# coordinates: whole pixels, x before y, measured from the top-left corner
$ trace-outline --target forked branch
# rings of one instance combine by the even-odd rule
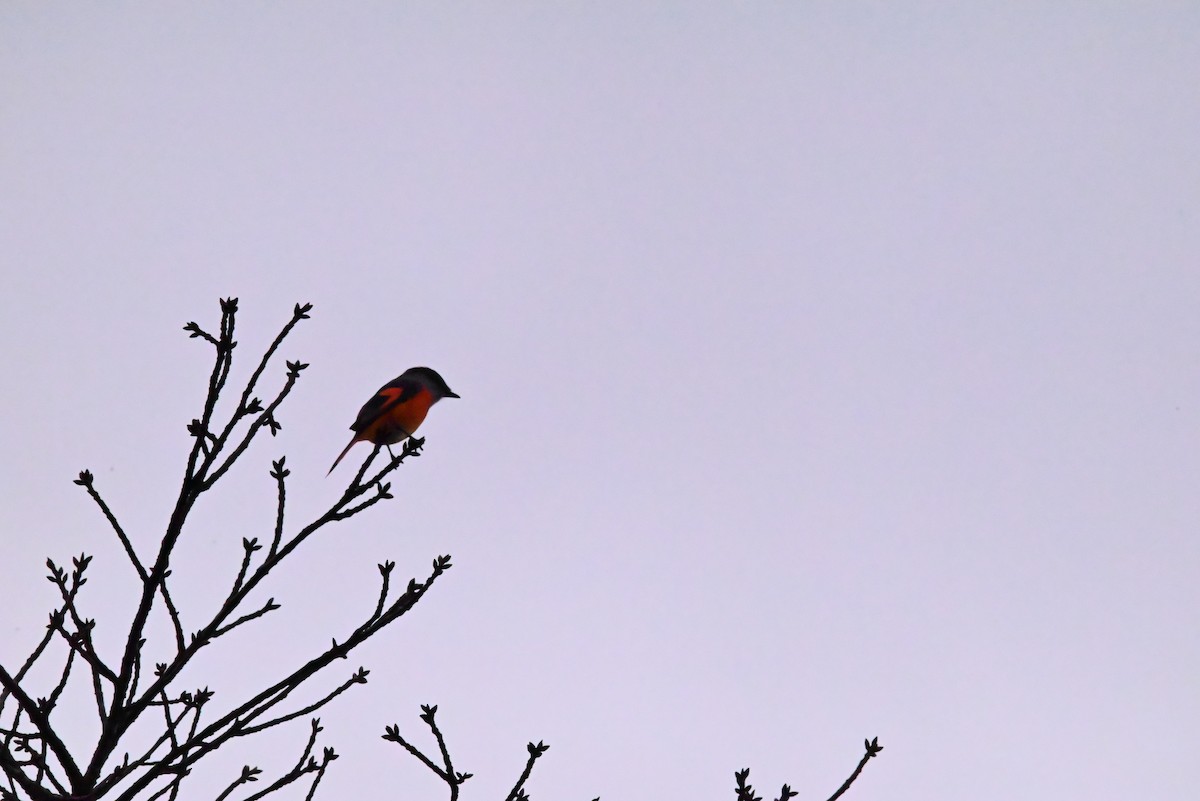
[[[371,459],[323,514],[289,535],[285,526],[287,468],[283,457],[272,463],[271,476],[275,484],[275,521],[266,537],[243,537],[240,563],[222,603],[191,636],[185,636],[181,612],[168,588],[175,554],[195,507],[247,452],[262,431],[280,432],[280,411],[308,365],[299,360],[287,361],[283,381],[264,404],[255,394],[293,328],[308,317],[312,304],[296,304],[291,317],[264,351],[226,415],[220,412],[233,376],[237,299],[222,299],[219,329],[210,334],[193,321],[183,327],[191,336],[213,346],[213,360],[200,413],[187,427],[193,438],[175,504],[153,555],[141,553],[97,487],[91,471],[81,471],[75,483],[83,487],[106,521],[132,568],[141,591],[117,661],[98,653],[91,633],[96,623],[81,612],[78,597],[91,556],[79,556],[70,571],[48,563],[61,600],[38,644],[15,674],[0,665],[0,798],[51,801],[67,797],[95,801],[101,797],[145,801],[158,798],[174,801],[182,783],[199,761],[234,738],[246,737],[310,716],[368,678],[365,667],[314,699],[295,705],[287,703],[322,671],[411,610],[450,564],[449,557],[438,557],[425,581],[410,580],[403,592],[393,598],[389,579],[394,563],[387,562],[380,593],[360,625],[307,662],[284,671],[283,678],[233,704],[220,716],[207,715],[213,693],[207,688],[184,692],[173,688],[180,675],[200,650],[237,628],[254,624],[281,607],[272,599],[251,599],[284,560],[325,526],[354,516],[392,497],[386,477],[408,458],[419,454],[424,441],[412,439],[389,462],[366,479]],[[89,679],[96,704],[99,735],[91,753],[83,761],[61,739],[51,716],[71,681]],[[263,797],[304,778],[310,799],[336,754],[328,748],[318,751],[315,738],[320,727],[314,719],[311,735],[295,767],[242,801]],[[170,622],[175,648],[143,681],[143,661],[148,661],[149,622],[156,609]],[[66,648],[43,698],[30,690],[35,665],[42,674],[57,639]],[[220,793],[223,800],[260,779],[260,771],[249,766]],[[140,744],[129,735],[154,707],[156,733],[138,725]]]

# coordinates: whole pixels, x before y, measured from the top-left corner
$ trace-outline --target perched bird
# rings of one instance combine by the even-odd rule
[[[398,443],[412,435],[424,420],[430,408],[442,398],[460,398],[448,386],[440,374],[428,367],[413,367],[381,388],[362,408],[350,429],[356,433],[329,469],[330,474],[354,444],[360,441],[389,446]]]

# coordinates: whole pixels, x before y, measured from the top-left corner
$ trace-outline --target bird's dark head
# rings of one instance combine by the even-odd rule
[[[427,387],[437,399],[446,398],[459,398],[460,396],[453,392],[439,373],[431,368],[422,366],[408,369],[403,376],[416,380]]]

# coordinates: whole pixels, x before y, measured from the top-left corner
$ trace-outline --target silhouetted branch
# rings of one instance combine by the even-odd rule
[[[396,564],[391,561],[386,561],[377,565],[382,577],[380,595],[374,612],[371,619],[377,619],[383,612],[389,592],[391,574]]]
[[[237,789],[241,785],[257,781],[262,772],[260,768],[247,765],[243,767],[241,775],[228,786],[214,801],[225,801],[233,791]]]
[[[421,762],[441,779],[449,784],[453,784],[442,769],[400,734],[398,724],[385,727],[384,739],[398,743]],[[452,796],[458,792],[452,788]]]
[[[389,461],[378,473],[368,480],[363,480],[370,466],[384,446],[374,445],[371,451],[358,470],[348,486],[346,492],[350,498],[358,497],[366,492],[370,487],[378,485],[384,476],[393,471],[409,457],[419,457],[426,439],[413,436],[404,441],[399,455],[391,455]]]
[[[381,449],[381,445],[375,444],[368,456],[360,466],[346,491],[348,492],[357,487],[363,487],[362,480],[371,464]],[[355,495],[359,494],[366,489],[358,491]]]
[[[166,692],[162,692],[160,703],[163,708],[165,729],[163,733],[147,752],[146,759],[150,756],[157,747],[168,740],[171,742],[172,747],[177,747],[179,743],[177,732],[178,726],[187,712],[186,708],[180,712],[178,718],[172,719],[170,707],[173,703],[167,699]]]
[[[241,589],[251,562],[254,553],[262,549],[256,538],[243,538],[243,557],[239,571],[234,581],[233,586],[226,598],[225,603],[229,603],[232,599],[236,598]]]
[[[377,484],[376,487],[376,495],[369,499],[354,507],[350,507],[335,514],[332,518],[334,520],[342,520],[360,513],[370,507],[383,500],[391,499],[393,497],[390,493],[390,484]]]
[[[327,747],[323,753],[324,758],[319,765],[309,789],[308,793],[306,794],[305,801],[312,801],[315,795],[317,789],[326,772],[328,765],[332,760],[337,758],[337,754]]]
[[[868,761],[882,751],[883,747],[878,744],[878,736],[870,740],[864,740],[864,745],[865,751],[863,756],[853,772],[833,795],[827,801],[835,801],[848,790],[854,781],[858,778]]]
[[[185,719],[191,717],[190,731],[194,733],[203,706],[213,695],[207,688],[194,693],[184,692],[175,700],[169,700],[164,692],[151,706],[162,706],[164,713],[164,730],[138,759],[124,764],[122,772],[126,773],[155,762],[154,755],[165,743],[170,742],[172,749],[187,741],[189,734],[185,732],[181,736],[179,730]],[[172,717],[171,707],[179,707],[178,712]]]
[[[259,431],[264,427],[269,427],[274,435],[281,427],[276,420],[274,414],[293,389],[301,371],[310,365],[297,362],[287,362],[288,374],[284,385],[276,397],[258,416],[222,464],[209,475],[207,469],[220,453],[225,443],[224,437],[231,433],[233,421],[231,421],[230,430],[223,433],[218,440],[200,473],[200,492],[209,489],[224,475],[249,446]]]
[[[871,740],[864,740],[865,753],[852,774],[827,801],[835,801],[848,790],[854,781],[858,778],[867,762],[884,749],[878,743],[878,737]],[[735,789],[737,801],[762,801],[748,781],[750,770],[746,768],[735,773],[736,785]],[[788,801],[798,795],[788,784],[784,784],[780,794],[775,801]]]
[[[125,532],[106,503],[95,488],[93,475],[87,470],[83,470],[74,482],[78,485],[83,486],[105,516],[116,534],[139,577],[144,581],[148,578],[147,573]]]
[[[276,521],[269,553],[272,556],[277,553],[283,535],[284,517],[286,497],[286,489],[285,480],[290,473],[284,466],[286,457],[282,457],[277,461],[272,463],[271,476],[277,480],[277,506]]]
[[[48,697],[38,699],[38,704],[45,712],[47,716],[56,705],[57,701],[69,680],[76,652],[73,648],[67,652],[67,656],[63,670],[58,681]]]
[[[168,589],[176,551],[198,502],[229,472],[265,428],[274,436],[281,430],[280,411],[308,364],[291,360],[274,395],[258,398],[259,384],[298,322],[308,318],[312,304],[296,304],[291,317],[267,347],[242,388],[234,407],[229,409],[238,300],[222,298],[219,330],[213,335],[192,322],[183,328],[215,349],[199,416],[187,426],[192,438],[176,500],[153,556],[140,555],[85,469],[76,480],[104,515],[136,573],[138,596],[118,661],[102,659],[92,637],[96,624],[81,613],[79,597],[91,556],[81,555],[70,572],[47,561],[61,600],[38,644],[14,676],[0,664],[0,766],[7,786],[0,786],[0,801],[178,801],[183,782],[199,762],[234,739],[252,736],[314,714],[369,677],[363,666],[332,689],[312,692],[314,677],[409,612],[451,565],[450,556],[438,556],[423,582],[413,578],[393,597],[394,561],[378,563],[381,580],[378,597],[358,626],[303,663],[282,667],[275,682],[212,707],[209,688],[178,692],[177,682],[203,647],[281,607],[272,599],[251,598],[279,565],[326,526],[353,517],[392,497],[388,476],[409,458],[420,456],[426,440],[410,436],[380,467],[372,468],[383,446],[375,445],[338,499],[304,525],[285,529],[288,470],[284,456],[270,464],[275,488],[275,514],[268,547],[265,534],[243,538],[240,563],[219,608],[202,610],[201,627],[186,637],[179,608]],[[310,733],[296,763],[268,784],[259,768],[248,765],[216,796],[216,801],[256,801],[305,780],[310,801],[337,754],[329,746],[318,750],[319,718],[312,718]],[[85,678],[81,664],[88,665],[100,732],[90,754],[70,751],[50,718]],[[437,745],[437,755],[428,756],[402,737],[395,725],[386,728],[384,738],[398,743],[444,782],[453,801],[471,774],[457,771],[433,706],[421,706],[421,716]],[[505,801],[528,801],[526,787],[534,766],[549,746],[530,742],[526,763]],[[165,613],[172,626],[175,649],[151,671],[143,669],[166,644],[166,632],[150,622],[151,615]],[[860,775],[867,761],[883,748],[869,740],[865,757],[830,801],[836,801]],[[758,801],[745,770],[736,774],[740,801]],[[35,663],[50,694],[39,698],[30,679]],[[777,801],[789,801],[797,794],[785,784]],[[190,621],[195,610],[180,598]]]
[[[255,726],[243,728],[237,736],[253,734],[278,725],[309,714],[321,708],[356,684],[366,684],[369,671],[361,666],[352,677],[321,699],[301,709],[294,712]]]
[[[251,406],[251,396],[258,380],[283,341],[300,321],[309,318],[309,313],[314,305],[310,303],[301,304],[297,303],[294,307],[292,318],[282,329],[266,350],[259,364],[248,381],[239,401],[239,409],[246,410]]]
[[[107,666],[103,664],[95,654],[90,635],[92,621],[86,621],[90,625],[76,633],[68,632],[61,619],[55,623],[54,630],[61,636],[73,653],[77,653],[92,667],[94,674],[98,677],[102,676],[110,681],[116,681],[116,675]]]
[[[28,672],[41,656],[54,637],[55,633],[61,628],[66,612],[65,608],[59,608],[49,614],[49,620],[43,638],[30,654],[14,677],[16,682],[22,682]],[[6,687],[0,694],[0,713],[2,713],[7,700],[11,695]]]
[[[393,471],[408,458],[416,458],[420,456],[426,440],[421,437],[410,437],[404,441],[400,454],[392,457],[388,463],[373,477],[365,483],[364,488],[374,485],[378,485],[384,476]]]
[[[419,601],[441,574],[451,566],[449,557],[440,557],[434,561],[433,573],[422,583],[411,580],[406,591],[379,616],[374,616],[358,628],[342,643],[335,642],[323,653],[289,675],[236,707],[217,720],[196,731],[164,755],[156,764],[145,764],[146,770],[116,797],[125,801],[133,801],[141,790],[162,776],[188,770],[200,759],[218,748],[230,739],[251,733],[256,721],[288,697],[290,693],[335,660],[344,658],[355,648],[408,611]],[[290,719],[318,708],[352,685],[366,682],[366,673],[360,670],[353,678],[332,694],[299,712],[283,717]],[[266,728],[284,720],[280,719],[259,726]]]
[[[259,792],[247,797],[243,801],[256,801],[294,782],[303,776],[311,773],[315,774],[313,783],[306,797],[311,798],[315,791],[329,764],[339,757],[332,748],[327,747],[323,749],[322,759],[318,762],[315,757],[309,757],[307,761],[294,768],[271,785]]]
[[[159,583],[159,590],[164,602],[164,606],[167,612],[172,625],[173,631],[175,637],[177,650],[182,650],[185,646],[185,638],[181,620],[177,609],[172,599],[167,585],[166,580],[172,573],[168,570],[163,575],[162,579]]]
[[[456,776],[448,749],[443,735],[436,723],[435,716],[437,708],[435,704],[434,706],[422,707],[423,711],[421,717],[422,720],[426,722],[434,736],[442,758],[446,776]],[[455,783],[461,784],[461,779]]]
[[[262,607],[255,611],[245,614],[228,624],[215,629],[205,642],[216,638],[247,622],[254,620],[270,612],[281,608],[280,604],[275,603],[272,597]]]
[[[203,482],[197,479],[197,466],[201,453],[206,453],[201,470],[206,470],[216,454],[205,445],[206,440],[211,440],[210,425],[215,406],[231,367],[237,299],[230,298],[221,300],[221,333],[218,339],[206,334],[193,322],[184,327],[195,336],[200,336],[214,344],[216,356],[209,380],[202,416],[188,427],[195,440],[187,461],[182,485],[152,568],[143,582],[141,597],[131,623],[108,716],[110,724],[104,727],[85,773],[72,785],[84,788],[96,787],[106,763],[125,733],[145,708],[145,702],[135,708],[131,684],[145,639],[144,632],[154,599],[169,572],[170,559],[191,510],[203,489]],[[158,687],[142,701],[157,695]]]
[[[134,659],[133,669],[130,683],[125,701],[127,703],[136,695],[141,677],[142,659],[142,655],[140,651],[136,655]]]
[[[438,747],[442,765],[437,763],[401,735],[398,724],[393,724],[386,727],[382,739],[397,743],[424,765],[448,786],[451,801],[458,801],[459,787],[474,775],[455,771],[450,754],[443,735],[436,722],[437,705],[422,705],[420,718],[430,728]],[[529,756],[523,770],[516,783],[506,797],[506,801],[515,801],[528,798],[523,788],[530,776],[535,762],[550,748],[542,742],[530,743],[526,745]]]
[[[220,323],[220,337],[215,338],[200,329],[194,321],[186,325],[184,329],[190,331],[193,337],[200,336],[214,345],[216,358],[209,379],[205,401],[201,418],[194,422],[198,441],[193,450],[193,455],[201,446],[201,440],[206,437],[215,441],[215,437],[211,435],[209,426],[216,403],[228,375],[232,359],[232,351],[237,345],[232,339],[238,302],[236,298],[228,298],[220,301],[222,315]],[[189,465],[188,476],[194,475]]]
[[[531,773],[534,763],[548,750],[549,746],[540,741],[536,745],[531,742],[527,746],[529,756],[524,769],[513,788],[506,798],[506,801],[513,801],[516,799],[526,797],[523,788]]]
[[[98,717],[102,726],[106,718],[104,685],[102,679],[115,683],[117,676],[102,660],[96,652],[91,634],[95,624],[94,620],[84,619],[77,609],[76,601],[79,590],[87,580],[83,575],[91,561],[90,555],[82,554],[73,560],[74,569],[69,575],[48,558],[47,565],[51,572],[47,578],[58,588],[63,601],[62,613],[51,617],[51,629],[59,634],[69,649],[69,656],[57,685],[46,700],[47,715],[56,704],[70,677],[74,657],[77,653],[89,665],[93,696],[97,705]],[[68,618],[75,631],[68,631],[66,624]]]
[[[71,754],[48,720],[48,713],[36,702],[32,699],[7,671],[4,667],[0,664],[0,684],[14,698],[25,715],[34,726],[39,736],[47,745],[57,761],[61,764],[70,782],[74,785],[81,777],[81,773]]]
[[[400,735],[398,725],[394,724],[385,728],[383,739],[398,743],[425,765],[448,786],[451,801],[457,801],[460,786],[474,774],[467,773],[455,773],[443,735],[436,723],[437,705],[422,705],[420,718],[430,729],[434,736],[443,762],[440,767],[413,745]]]
[[[752,786],[747,781],[750,770],[747,768],[735,772],[735,777],[736,785],[735,789],[737,801],[762,801],[762,798],[756,794]]]
[[[425,581],[410,580],[404,592],[390,599],[392,562],[384,562],[381,592],[369,615],[340,643],[336,640],[314,658],[285,672],[284,678],[238,702],[214,720],[203,713],[212,691],[173,692],[170,688],[200,649],[226,634],[279,608],[273,599],[249,609],[250,596],[284,560],[324,526],[353,516],[392,496],[384,477],[424,444],[413,439],[364,485],[369,459],[353,482],[325,512],[289,536],[285,530],[287,495],[285,457],[271,464],[277,495],[274,525],[265,557],[258,538],[244,538],[242,559],[226,598],[193,635],[185,637],[180,610],[168,588],[174,553],[197,502],[234,466],[263,428],[278,434],[280,411],[308,364],[290,360],[280,387],[266,404],[253,395],[293,327],[309,316],[310,304],[296,304],[292,316],[263,353],[241,391],[235,408],[218,420],[222,400],[232,375],[238,301],[222,298],[219,330],[211,334],[192,321],[183,328],[214,347],[214,355],[200,413],[187,427],[193,438],[175,503],[152,560],[138,554],[124,528],[97,489],[91,471],[81,471],[75,483],[84,487],[111,527],[136,575],[140,592],[117,664],[108,663],[96,652],[92,635],[95,622],[81,615],[77,600],[91,556],[78,557],[71,572],[48,563],[63,605],[51,614],[45,633],[15,677],[0,665],[0,763],[5,779],[0,795],[32,801],[105,798],[173,801],[195,764],[233,738],[252,735],[314,713],[369,676],[365,667],[316,700],[286,712],[283,705],[313,677],[411,610],[450,564],[449,557],[438,557]],[[71,681],[82,681],[77,659],[89,667],[100,732],[85,765],[59,739],[50,717]],[[336,754],[329,747],[317,755],[315,737],[319,727],[314,720],[313,734],[294,769],[242,801],[261,798],[306,776],[312,779],[306,791],[310,799]],[[175,651],[141,687],[150,621],[160,599],[174,634]],[[36,663],[42,665],[58,637],[67,649],[48,696],[34,700],[25,680]],[[152,706],[163,709],[150,737],[121,760],[113,760],[118,747],[130,748],[125,736]],[[219,796],[227,800],[261,775],[257,768],[248,767]]]
[[[329,762],[338,757],[330,748],[324,749],[322,761],[318,764],[312,756],[319,732],[322,731],[317,717],[311,721],[310,735],[295,766],[286,774],[262,792],[249,797],[245,801],[266,795],[294,781],[307,773],[317,773],[310,788],[307,797],[311,798]],[[241,775],[233,782],[217,797],[216,801],[224,801],[238,786],[257,781],[262,772],[258,767],[244,766]]]
[[[366,487],[355,487],[349,489],[320,517],[304,528],[272,554],[268,555],[260,565],[248,574],[240,571],[235,587],[222,606],[206,626],[194,635],[191,643],[169,664],[160,672],[155,682],[143,694],[141,700],[131,703],[131,710],[141,707],[163,687],[175,678],[199,648],[211,641],[218,634],[228,630],[224,623],[253,590],[282,560],[286,558],[309,537],[328,523],[345,518],[358,512],[347,512],[344,508],[353,498],[365,491]],[[252,552],[257,549],[255,541],[243,540],[243,550]],[[265,608],[236,622],[237,625],[271,610]],[[243,563],[249,568],[249,553],[244,553]],[[441,570],[449,567],[448,560]]]

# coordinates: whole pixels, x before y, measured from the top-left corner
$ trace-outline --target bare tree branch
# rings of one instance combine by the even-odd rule
[[[147,578],[147,573],[136,553],[128,537],[107,504],[94,487],[93,477],[90,471],[84,470],[74,482],[78,485],[83,486],[105,516],[119,539],[139,577],[144,582]]]
[[[259,768],[247,765],[243,767],[242,772],[238,779],[234,780],[214,801],[225,801],[233,791],[237,789],[241,785],[257,781],[262,772]]]
[[[883,746],[878,745],[878,737],[864,741],[865,752],[854,771],[827,801],[835,801],[844,794],[859,776],[868,761],[883,750]],[[746,768],[735,773],[736,785],[735,789],[737,801],[762,801],[748,781],[750,770]],[[788,801],[799,794],[787,784],[783,784],[780,795],[774,801]]]
[[[398,724],[393,724],[386,727],[382,739],[400,744],[408,753],[416,758],[448,786],[450,801],[457,801],[460,786],[472,777],[472,773],[463,773],[455,771],[450,754],[443,735],[436,722],[437,705],[422,705],[420,718],[430,729],[438,746],[442,763],[441,766],[402,736]],[[535,762],[550,748],[542,742],[530,743],[526,746],[529,755],[523,770],[514,786],[506,797],[506,801],[515,801],[528,798],[523,788],[530,776]]]
[[[258,725],[244,728],[239,732],[238,736],[250,735],[312,713],[320,709],[355,685],[360,684],[366,684],[369,671],[364,668],[360,667],[353,676],[321,699],[301,709]]]
[[[287,338],[313,307],[297,303],[290,318],[267,347],[229,409],[238,300],[222,298],[219,328],[213,335],[191,321],[183,329],[214,348],[200,413],[187,427],[192,439],[172,510],[152,557],[138,552],[86,469],[76,479],[102,513],[136,575],[138,598],[123,635],[119,662],[99,655],[93,636],[97,623],[81,613],[80,594],[92,556],[79,555],[69,571],[47,560],[60,599],[40,640],[14,675],[0,664],[0,801],[176,801],[197,763],[231,742],[309,717],[369,678],[363,666],[336,685],[314,693],[315,677],[413,609],[452,563],[449,556],[437,556],[424,580],[410,579],[397,594],[392,583],[395,561],[378,563],[381,581],[377,598],[356,627],[302,663],[281,666],[275,681],[213,707],[211,689],[179,690],[178,683],[201,649],[280,608],[273,598],[253,597],[283,562],[326,526],[355,516],[392,497],[389,475],[408,459],[420,456],[426,440],[411,436],[382,463],[375,462],[384,446],[375,445],[338,498],[316,517],[288,532],[286,456],[271,463],[275,510],[268,546],[265,534],[243,537],[240,563],[218,608],[199,611],[200,627],[186,637],[183,620],[197,614],[188,603],[177,604],[169,589],[176,553],[193,512],[209,490],[227,476],[265,428],[274,436],[281,430],[280,412],[308,364],[287,360],[284,375],[266,403],[255,394]],[[311,801],[337,754],[329,746],[318,749],[319,719],[315,718],[296,763],[268,784],[259,768],[248,765],[220,791],[215,801],[257,801],[299,782]],[[445,783],[452,801],[472,774],[456,771],[445,735],[435,719],[437,706],[423,706],[421,716],[438,747],[431,758],[401,736],[397,725],[386,727],[384,738],[398,743]],[[56,726],[58,705],[89,679],[99,732],[88,753],[69,749]],[[527,744],[528,759],[505,801],[527,801],[526,784],[548,745]],[[860,775],[867,761],[883,748],[869,740],[865,757],[830,801],[836,801]],[[738,772],[739,800],[760,801],[747,781],[749,771]],[[155,614],[165,614],[171,633],[150,623]],[[785,784],[777,801],[788,801],[797,794]],[[163,662],[152,662],[161,649],[168,653]]]
[[[286,501],[286,485],[285,481],[290,472],[284,466],[286,457],[282,457],[277,461],[272,463],[271,476],[277,480],[277,505],[276,522],[268,555],[273,555],[277,553],[283,534],[285,505]]]
[[[844,794],[859,776],[869,760],[877,755],[883,750],[883,746],[878,745],[878,736],[870,740],[864,740],[864,744],[865,752],[855,769],[836,792],[827,801],[835,801]]]
[[[506,798],[506,801],[513,801],[519,797],[524,797],[523,787],[531,774],[534,763],[548,750],[549,746],[539,741],[536,745],[530,742],[527,746],[529,756],[524,769],[513,788]]]
[[[72,785],[80,780],[81,773],[70,752],[48,720],[48,716],[36,702],[26,694],[24,690],[7,671],[4,667],[0,664],[0,683],[17,702],[21,709],[37,729],[38,734],[48,746],[62,767]]]

